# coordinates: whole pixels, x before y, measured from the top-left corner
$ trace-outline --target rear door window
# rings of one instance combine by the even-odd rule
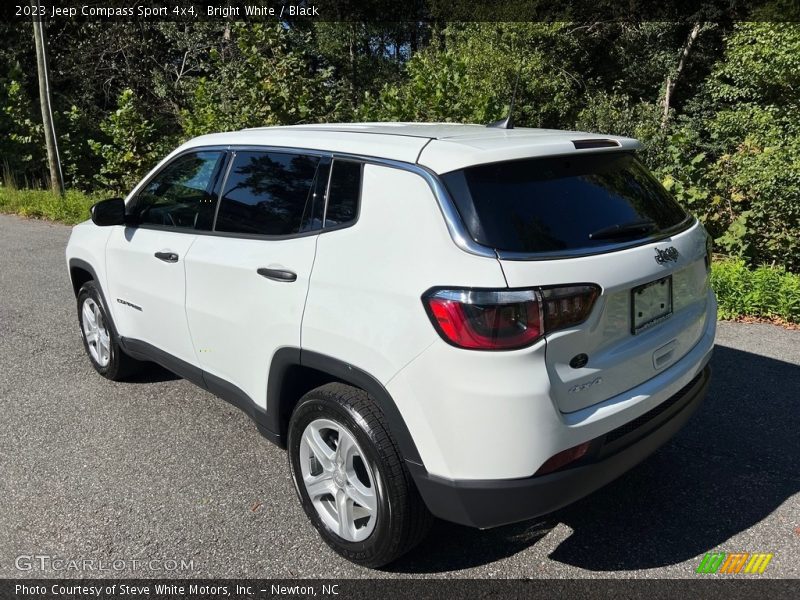
[[[688,222],[690,218],[663,187],[631,153],[598,153],[570,156],[517,160],[476,166],[446,174],[442,177],[473,239],[487,246],[509,252],[534,253],[599,249],[612,243],[633,241],[668,231]]]
[[[223,192],[215,225],[215,231],[247,234],[277,236],[291,235],[313,228],[313,198],[312,193],[318,165],[320,161],[319,157],[301,154],[251,151],[236,152]]]

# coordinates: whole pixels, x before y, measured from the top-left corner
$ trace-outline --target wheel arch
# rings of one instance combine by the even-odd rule
[[[99,285],[99,280],[92,266],[87,262],[77,258],[71,258],[69,261],[69,274],[75,297],[77,298],[79,292],[82,286],[88,281],[93,280]]]
[[[89,281],[94,281],[99,294],[103,303],[110,326],[113,330],[114,334],[118,336],[118,332],[116,328],[110,306],[104,293],[104,290],[95,270],[88,262],[78,258],[70,258],[68,263],[70,278],[76,299],[82,286]]]
[[[392,436],[397,443],[400,453],[404,460],[423,465],[415,443],[397,406],[389,393],[379,381],[368,373],[344,361],[313,351],[285,347],[278,350],[273,357],[270,367],[267,394],[266,426],[283,440],[288,439],[288,425],[293,411],[302,396],[309,391],[330,382],[339,382],[354,386],[367,392],[384,415]]]

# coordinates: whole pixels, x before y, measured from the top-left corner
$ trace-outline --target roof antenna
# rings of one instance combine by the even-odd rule
[[[513,112],[521,68],[521,63],[517,73],[516,78],[508,113],[505,117],[491,123],[485,126],[489,128],[514,129]]]

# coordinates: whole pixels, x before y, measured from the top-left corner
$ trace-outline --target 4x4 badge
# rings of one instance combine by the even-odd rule
[[[663,250],[655,247],[656,254],[655,259],[658,264],[663,264],[670,261],[677,262],[678,256],[679,258],[679,253],[675,247],[671,246]]]

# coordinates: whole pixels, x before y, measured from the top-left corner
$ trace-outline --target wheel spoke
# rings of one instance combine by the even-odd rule
[[[352,510],[352,502],[343,490],[338,490],[336,497],[337,518],[339,526],[339,535],[348,540],[353,538],[353,533],[351,530],[351,524],[353,521]]]
[[[85,332],[85,337],[88,344],[96,343],[97,341],[98,335],[96,331],[97,330],[90,330]]]
[[[107,332],[102,329],[99,329],[97,336],[100,344],[107,353],[109,352],[110,348],[110,339]]]
[[[93,311],[88,300],[83,304],[83,308],[82,312],[84,320],[84,325],[92,329],[96,328],[96,323]]]
[[[322,438],[318,430],[312,427],[308,427],[304,435],[304,440],[315,457],[325,471],[333,471],[334,465],[335,451],[327,445],[327,444]]]
[[[373,490],[364,486],[356,477],[354,473],[348,473],[348,482],[345,491],[349,498],[372,514],[376,511],[377,504],[375,495]]]
[[[373,513],[369,510],[361,506],[353,505],[352,512],[354,521],[359,519],[372,517]]]
[[[331,475],[327,472],[323,472],[322,475],[306,477],[305,482],[306,489],[310,498],[313,500],[327,494],[335,494],[335,485]]]
[[[97,346],[98,350],[99,362],[104,365],[110,356],[110,342],[107,333],[100,329],[98,332],[98,339]]]
[[[340,432],[336,450],[336,460],[338,464],[350,466],[351,460],[352,452],[355,447],[355,443],[352,437],[345,430],[340,431]]]

